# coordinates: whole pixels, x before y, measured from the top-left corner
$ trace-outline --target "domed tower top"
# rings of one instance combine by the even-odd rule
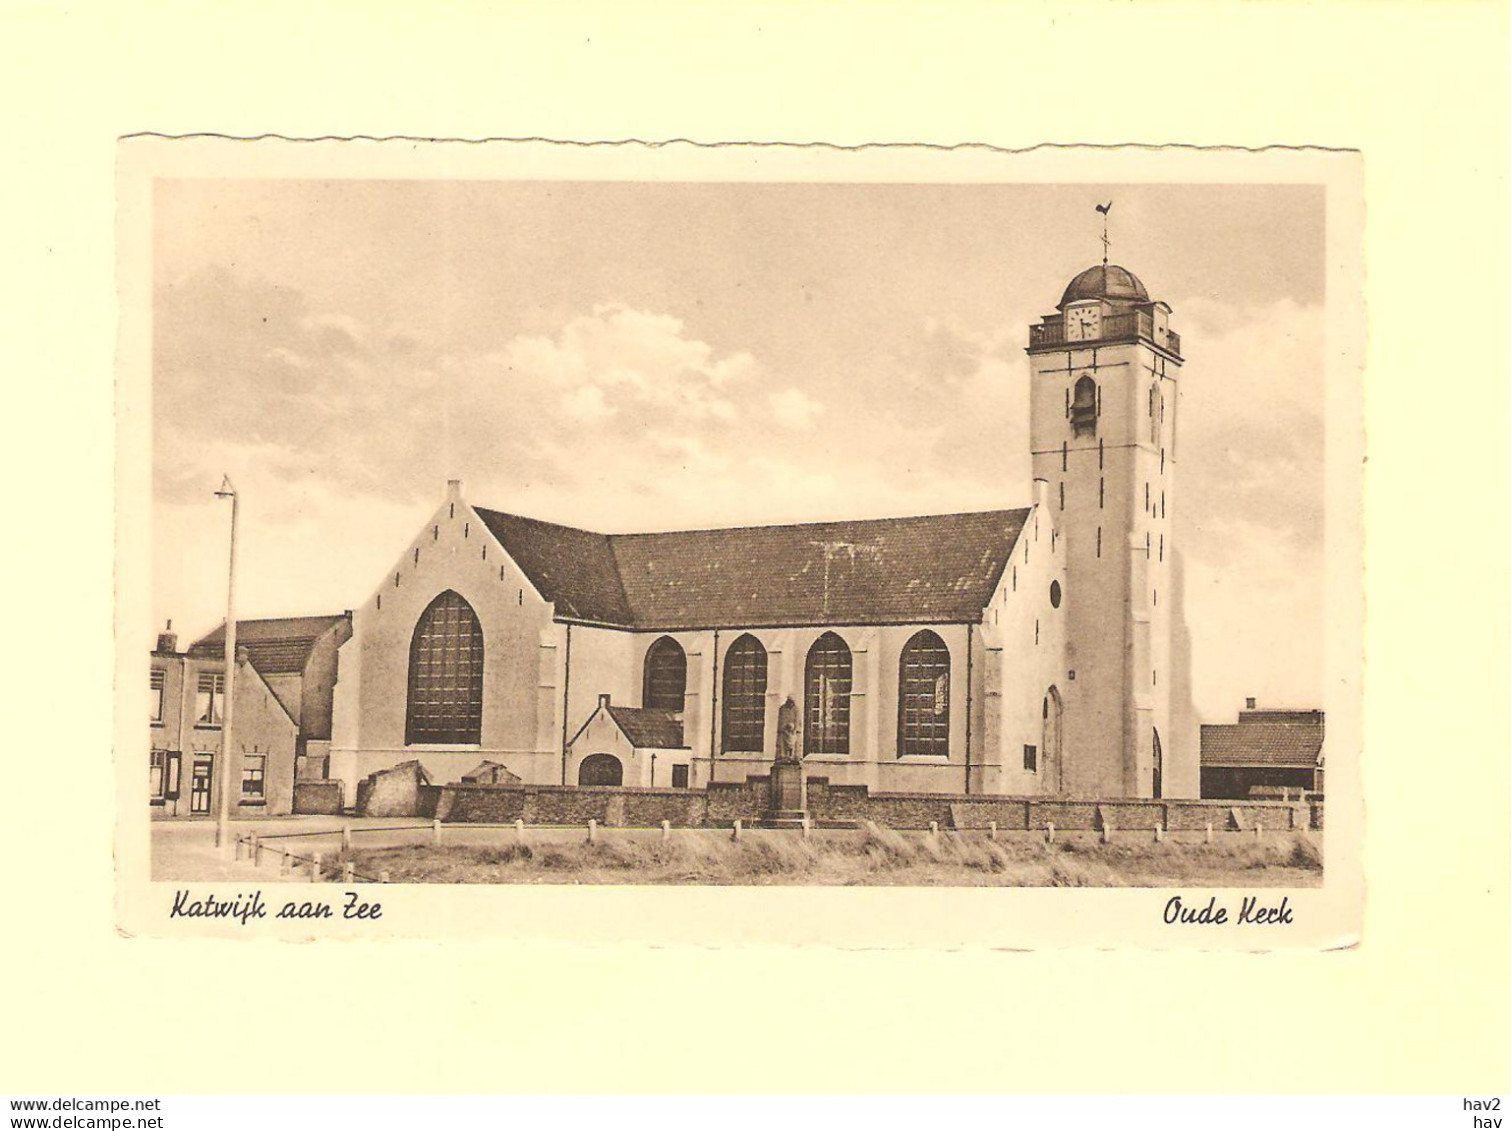
[[[1145,286],[1132,272],[1121,266],[1100,263],[1078,273],[1065,289],[1054,314],[1044,316],[1039,324],[1030,326],[1029,352],[1059,349],[1069,344],[1147,341],[1178,360],[1180,355],[1180,337],[1169,326],[1170,307],[1162,301],[1151,300]]]
[[[1149,297],[1143,284],[1133,273],[1118,265],[1099,264],[1080,272],[1067,286],[1057,307],[1062,311],[1070,303],[1085,300],[1101,300],[1121,304],[1133,304],[1148,303]]]

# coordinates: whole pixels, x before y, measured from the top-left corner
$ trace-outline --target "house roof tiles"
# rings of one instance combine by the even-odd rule
[[[1321,713],[1317,712],[1313,721],[1245,721],[1234,724],[1207,724],[1201,726],[1201,765],[1206,766],[1316,766],[1324,740],[1324,728]]]
[[[347,619],[346,614],[322,616],[244,620],[238,620],[236,642],[247,649],[252,664],[264,675],[302,672],[317,640],[333,627]],[[220,656],[224,648],[224,623],[189,647],[191,657]]]
[[[608,705],[606,710],[634,748],[674,749],[686,748],[682,719],[669,710]]]

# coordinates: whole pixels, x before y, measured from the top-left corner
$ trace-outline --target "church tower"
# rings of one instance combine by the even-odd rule
[[[1070,795],[1113,797],[1170,797],[1171,690],[1178,684],[1171,644],[1173,601],[1171,521],[1176,447],[1177,379],[1182,362],[1179,337],[1168,325],[1170,307],[1151,298],[1132,272],[1104,261],[1072,279],[1053,313],[1029,328],[1031,439],[1033,477],[1048,481],[1060,537],[1066,540],[1067,668],[1064,714],[1064,791]],[[1192,791],[1180,772],[1178,792]]]

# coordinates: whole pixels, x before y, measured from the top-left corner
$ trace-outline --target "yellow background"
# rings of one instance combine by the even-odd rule
[[[0,17],[0,72],[6,109],[4,356],[11,424],[2,454],[11,529],[1,577],[7,597],[7,810],[0,837],[8,995],[0,1090],[59,1093],[278,1090],[768,1089],[770,1057],[780,1049],[788,1089],[1475,1091],[1504,1088],[1511,1051],[1511,936],[1502,434],[1506,7],[1497,4],[1021,4],[1012,6],[548,6],[265,4],[228,15],[172,5],[9,6]],[[1333,953],[929,952],[581,948],[457,941],[293,944],[125,940],[113,928],[111,733],[115,137],[146,129],[168,132],[866,141],[1316,143],[1364,150],[1368,319],[1366,527],[1365,924],[1362,946]],[[361,994],[364,970],[408,981],[400,995]]]

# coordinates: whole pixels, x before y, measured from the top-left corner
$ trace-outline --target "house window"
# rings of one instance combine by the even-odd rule
[[[1032,772],[1037,772],[1037,746],[1030,744],[1023,745],[1023,767],[1025,771]]]
[[[199,675],[196,708],[196,727],[220,727],[222,718],[222,699],[224,691],[224,674],[204,672]]]
[[[812,645],[807,657],[805,675],[805,708],[804,749],[806,755],[844,755],[849,753],[850,701],[852,682],[852,657],[849,648],[837,634],[827,631]]]
[[[448,590],[436,597],[421,615],[413,632],[410,649],[405,743],[480,743],[483,687],[484,640],[480,624],[470,604],[454,591]]]
[[[683,711],[686,689],[686,656],[680,645],[669,637],[660,637],[648,651],[644,662],[643,707],[679,712]]]
[[[264,801],[265,797],[265,779],[267,754],[251,753],[243,756],[241,784],[241,799],[243,803]]]
[[[931,630],[923,630],[914,635],[902,651],[899,672],[899,724],[898,755],[949,756],[949,704],[950,658],[948,650],[941,638]]]
[[[167,752],[162,750],[152,750],[150,754],[150,797],[152,801],[159,802],[163,800],[166,794],[167,760]]]
[[[153,669],[150,674],[150,699],[151,723],[160,725],[163,720],[164,692],[165,684],[165,672],[160,669]]]
[[[689,766],[686,764],[675,764],[672,766],[671,783],[673,788],[688,788],[689,784]]]
[[[724,691],[722,729],[722,750],[726,752],[761,752],[764,748],[764,728],[768,671],[767,653],[759,641],[745,633],[733,643],[726,654],[724,664]]]

